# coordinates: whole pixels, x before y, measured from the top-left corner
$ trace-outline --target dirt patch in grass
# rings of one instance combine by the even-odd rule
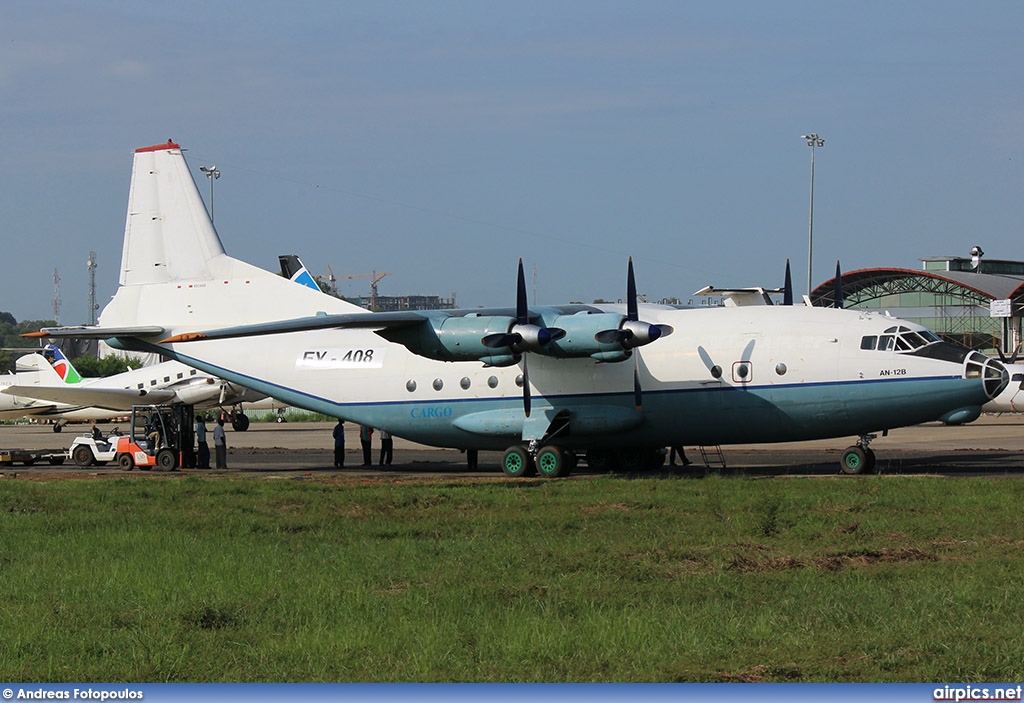
[[[726,570],[740,573],[759,572],[775,572],[795,569],[814,568],[829,571],[837,571],[848,568],[864,568],[879,564],[904,563],[926,561],[939,561],[940,557],[932,553],[916,548],[895,548],[893,549],[869,550],[805,558],[786,556],[755,558],[741,554],[735,555],[726,567]]]

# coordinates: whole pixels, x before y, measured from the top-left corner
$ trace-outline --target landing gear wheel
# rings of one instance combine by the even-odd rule
[[[614,463],[614,457],[610,451],[597,449],[591,449],[586,452],[586,461],[590,469],[594,471],[603,472],[612,470]]]
[[[619,451],[619,462],[623,470],[630,473],[645,470],[652,468],[653,459],[651,451],[647,448],[635,447],[623,449]]]
[[[536,470],[531,456],[526,448],[522,446],[514,446],[505,451],[501,464],[502,470],[506,476],[516,478],[528,476],[532,476]]]
[[[162,471],[173,471],[177,466],[177,458],[174,452],[169,449],[162,449],[157,453],[156,460],[157,467]]]
[[[63,426],[59,424],[55,424],[53,427],[53,432],[56,433],[61,433],[63,428]]]
[[[873,460],[874,456],[872,451],[858,446],[853,446],[846,449],[842,455],[840,464],[842,472],[851,475],[855,475],[864,473],[870,471],[874,464]]]
[[[864,447],[867,459],[867,467],[865,470],[866,473],[874,473],[876,466],[876,457],[874,451],[868,447]]]
[[[80,445],[73,451],[73,458],[76,464],[80,467],[88,467],[94,463],[94,456],[92,450],[87,445]]]
[[[131,471],[135,466],[133,458],[130,454],[125,453],[120,455],[117,460],[118,466],[122,471]]]
[[[570,471],[570,461],[563,450],[557,446],[549,445],[542,448],[538,453],[536,459],[536,467],[539,475],[546,478],[557,478],[569,475]]]
[[[249,427],[250,423],[248,416],[240,412],[235,414],[231,422],[232,427],[235,431],[242,432],[246,431]]]

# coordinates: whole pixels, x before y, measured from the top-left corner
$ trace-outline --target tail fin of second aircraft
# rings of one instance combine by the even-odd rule
[[[57,346],[53,345],[46,345],[43,350],[43,355],[60,378],[64,384],[75,384],[79,383],[83,380],[80,374]]]
[[[362,308],[322,293],[316,285],[301,285],[227,255],[178,144],[171,141],[135,151],[124,239],[119,290],[100,315],[100,327],[160,326],[167,330],[200,329],[307,316],[318,312],[345,313],[366,312]]]

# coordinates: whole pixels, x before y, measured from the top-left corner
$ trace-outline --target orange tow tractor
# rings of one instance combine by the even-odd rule
[[[192,405],[177,404],[173,405],[137,405],[132,408],[131,430],[128,435],[117,438],[115,459],[120,469],[129,471],[136,467],[145,470],[155,467],[163,471],[173,471],[180,467],[191,467],[195,466],[194,443],[194,409]]]

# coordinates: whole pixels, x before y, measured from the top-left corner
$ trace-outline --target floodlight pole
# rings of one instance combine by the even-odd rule
[[[210,181],[210,217],[212,223],[214,219],[214,180],[219,178],[221,174],[217,166],[215,165],[208,168],[204,166],[199,169],[207,176]]]
[[[810,198],[809,223],[807,281],[807,293],[809,297],[813,286],[812,285],[813,237],[814,191],[814,171],[815,151],[816,147],[824,147],[825,140],[816,133],[801,136],[801,138],[806,140],[807,144],[811,149],[810,174]]]

